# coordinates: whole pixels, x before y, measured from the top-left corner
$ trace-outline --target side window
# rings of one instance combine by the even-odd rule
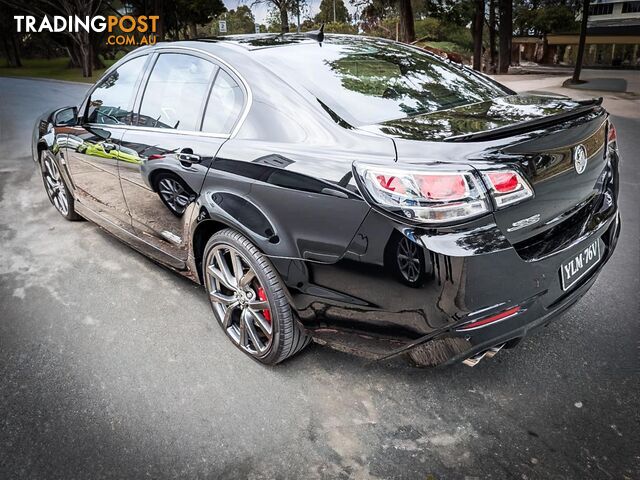
[[[135,123],[141,126],[187,130],[199,130],[202,107],[205,101],[211,80],[218,67],[210,62],[191,55],[170,53],[160,55],[152,71],[145,89],[138,118]]]
[[[244,103],[244,97],[243,92],[239,85],[234,81],[232,77],[222,70],[220,70],[217,76],[209,98],[203,122],[202,130],[210,133],[219,133],[226,134],[230,133],[240,114]]]
[[[88,102],[87,119],[88,123],[107,124],[130,124],[130,117],[132,112],[134,99],[136,82],[143,69],[147,56],[143,55],[128,61],[109,74],[92,92]]]

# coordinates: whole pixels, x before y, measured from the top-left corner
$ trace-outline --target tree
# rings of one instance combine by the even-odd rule
[[[170,39],[189,38],[194,38],[198,36],[197,27],[207,24],[213,18],[227,11],[222,0],[127,0],[125,3],[132,8],[134,15],[159,15],[156,34],[160,41],[166,37]],[[115,14],[120,14],[114,9]]]
[[[290,31],[289,20],[289,12],[296,9],[296,0],[256,0],[251,4],[254,5],[263,3],[271,6],[275,9],[275,13],[279,18],[279,22],[274,18],[268,19],[269,25],[273,26],[279,24],[281,33],[287,33]],[[274,12],[270,12],[271,18]]]
[[[92,17],[100,13],[106,4],[106,0],[34,0],[30,2],[25,2],[18,0],[2,0],[2,2],[20,12],[39,17],[58,15],[69,17],[76,15],[81,18],[88,17]],[[74,32],[64,32],[71,40],[72,47],[76,50],[77,56],[81,65],[83,77],[91,77],[93,72],[93,67],[95,58],[92,41],[92,34],[80,28],[80,31]]]
[[[216,17],[216,21],[213,26],[217,28],[217,20],[226,19],[227,25],[227,32],[230,34],[246,34],[255,32],[255,19],[251,10],[247,5],[239,5],[236,10],[231,10],[227,13]]]
[[[528,35],[543,36],[542,51],[536,51],[536,61],[543,61],[547,60],[548,43],[546,37],[550,33],[579,33],[579,22],[577,22],[575,13],[579,6],[581,0],[515,0],[513,10],[513,23],[514,31],[523,36]]]
[[[582,10],[582,14],[579,43],[576,61],[573,75],[571,83],[575,84],[580,83],[580,77],[582,66],[585,47],[586,42],[587,26],[589,12],[589,8],[590,0],[583,0]]]
[[[412,43],[415,39],[415,29],[413,9],[411,2],[411,0],[397,0],[399,15],[399,40],[406,43]]]
[[[333,22],[346,23],[350,21],[350,15],[343,0],[322,0],[319,6],[319,13],[315,16],[314,21],[317,23],[328,23]]]
[[[20,40],[15,32],[14,21],[13,16],[17,13],[15,9],[10,7],[0,9],[0,35],[2,38],[2,45],[4,50],[7,63],[9,67],[21,67],[22,65],[19,46]]]
[[[496,0],[489,0],[489,18],[488,22],[489,38],[489,55],[490,59],[489,64],[489,73],[495,73],[497,64],[496,57],[497,54],[496,47]]]
[[[559,33],[577,33],[579,29],[575,16],[575,10],[580,6],[575,3],[581,0],[517,0],[514,2],[513,15],[513,21],[514,29],[521,35],[545,35],[552,32]]]
[[[212,18],[226,11],[226,8],[222,0],[175,0],[176,16],[178,25],[186,26],[189,38],[197,38],[197,26],[206,24]]]
[[[485,5],[484,0],[474,0],[474,14],[473,21],[471,25],[471,30],[474,44],[473,59],[473,69],[480,71],[482,67],[482,57],[483,33],[485,14]]]
[[[499,10],[499,63],[498,72],[504,74],[508,72],[511,61],[511,49],[513,30],[513,21],[512,17],[513,9],[513,5],[512,0],[499,0],[498,6]]]
[[[398,22],[397,26],[398,30],[398,40],[408,43],[415,41],[415,33],[414,12],[411,0],[352,0],[353,4],[362,8],[362,13],[363,27],[367,32],[377,28],[388,29],[382,25],[382,20],[392,13],[398,14]]]

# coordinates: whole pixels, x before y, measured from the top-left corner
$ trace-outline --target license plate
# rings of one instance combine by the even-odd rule
[[[569,259],[562,264],[560,269],[561,273],[562,289],[567,290],[573,286],[577,282],[593,268],[600,260],[601,255],[599,238],[585,247],[573,257]]]

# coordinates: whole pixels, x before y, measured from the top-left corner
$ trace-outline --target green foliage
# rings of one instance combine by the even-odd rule
[[[395,40],[398,21],[398,17],[394,16],[392,17],[384,18],[375,22],[367,23],[363,23],[362,26],[364,33],[370,36],[386,38]]]
[[[461,26],[455,23],[448,22],[430,17],[415,21],[416,37],[417,39],[425,38],[429,40],[444,41],[455,43],[466,49],[472,49],[472,39],[470,31],[466,26]]]
[[[193,23],[203,25],[207,23],[211,17],[215,17],[227,10],[222,0],[176,0],[174,8],[178,13],[177,18],[186,24]]]
[[[341,22],[331,22],[326,24],[325,23],[325,27],[324,31],[328,33],[347,34],[357,34],[358,30],[357,26],[349,23]],[[318,28],[320,27],[318,24]]]
[[[339,22],[330,22],[325,24],[324,32],[327,33],[346,34],[350,34],[354,35],[358,33],[358,29],[357,26],[349,23]],[[301,25],[301,31],[305,32],[317,30],[321,27],[321,23],[317,23],[307,18]]]
[[[439,38],[440,34],[440,29],[441,21],[433,17],[429,17],[418,20],[416,20],[415,25],[416,37],[417,39],[426,38],[430,40],[435,40]]]
[[[231,10],[224,14],[217,16],[212,23],[211,27],[213,36],[220,34],[219,29],[219,20],[226,20],[227,24],[227,34],[244,34],[255,33],[255,20],[250,8],[246,5],[241,5],[235,10]]]
[[[270,8],[267,15],[266,20],[266,24],[267,32],[272,33],[281,33],[281,19],[279,10],[276,8]]]
[[[287,12],[290,30],[292,32],[296,32],[296,24],[297,10],[299,5],[300,11],[300,16],[303,17],[307,8],[308,10],[307,0],[281,0],[283,5]],[[272,33],[281,33],[281,19],[279,7],[274,2],[278,0],[259,0],[272,7],[269,9],[266,20],[266,31]]]
[[[468,60],[472,57],[472,51],[468,49],[462,47],[456,43],[445,41],[430,41],[428,42],[424,42],[424,46],[435,48],[447,52],[455,53],[459,54],[464,58]]]
[[[454,43],[458,45],[463,49],[472,50],[473,46],[473,41],[470,30],[469,28],[452,23],[442,23],[438,32],[438,38],[435,40],[442,41],[446,41]]]
[[[569,5],[553,3],[532,8],[529,2],[517,2],[514,6],[514,27],[517,32],[524,35],[529,34],[539,35],[551,33],[577,33],[579,30],[579,23],[576,19],[574,10]]]
[[[93,69],[93,77],[83,77],[81,68],[69,68],[69,57],[61,57],[48,60],[46,59],[23,59],[23,68],[9,68],[5,66],[0,61],[0,76],[19,76],[43,78],[82,82],[94,83],[104,72],[104,69]],[[105,60],[107,68],[116,61],[114,60]]]
[[[424,17],[428,16],[434,18],[446,24],[453,24],[462,27],[466,27],[471,21],[473,17],[474,7],[472,1],[448,0],[425,0],[422,8],[416,10],[417,17]]]
[[[343,0],[321,0],[319,8],[319,12],[314,19],[316,23],[327,23],[334,22],[334,1],[335,3],[335,23],[348,23],[350,20],[350,16]]]

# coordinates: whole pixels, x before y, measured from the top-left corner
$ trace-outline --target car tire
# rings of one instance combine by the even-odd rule
[[[233,229],[225,229],[214,234],[205,247],[203,258],[203,272],[204,282],[214,314],[225,333],[238,348],[254,359],[264,364],[275,365],[296,354],[309,344],[311,340],[295,317],[286,295],[283,284],[271,263],[246,237]]]
[[[83,219],[75,210],[75,200],[63,177],[60,172],[60,169],[54,156],[47,151],[43,151],[40,155],[40,166],[42,178],[47,195],[51,203],[62,216],[69,221],[76,221]]]
[[[194,199],[194,195],[190,187],[178,176],[172,173],[166,172],[160,172],[153,180],[155,189],[164,205],[170,210],[172,214],[179,218],[183,216],[188,206]]]
[[[420,288],[424,283],[428,273],[424,254],[419,245],[414,241],[403,235],[393,235],[385,251],[385,264],[394,277],[402,283],[413,288]]]

